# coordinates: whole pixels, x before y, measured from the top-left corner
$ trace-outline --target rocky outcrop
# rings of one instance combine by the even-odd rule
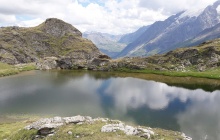
[[[42,59],[38,59],[40,60],[36,62],[36,65],[37,69],[42,70],[59,69],[80,69],[97,70],[101,70],[102,66],[104,66],[110,63],[111,58],[106,55],[102,54],[96,57],[91,59],[92,60],[80,59],[75,59],[71,57],[46,57]]]
[[[88,60],[86,59],[81,59],[70,57],[47,57],[38,61],[37,65],[39,69],[52,69],[56,68],[61,69],[83,69],[103,71],[112,71],[127,68],[125,69],[139,70],[146,69],[150,70],[171,71],[178,71],[185,72],[189,70],[198,71],[204,71],[210,69],[216,68],[220,66],[220,39],[202,43],[201,45],[194,47],[186,48],[182,48],[171,51],[163,55],[157,55],[149,57],[124,57],[126,58],[112,60],[106,55],[101,54],[95,57]]]
[[[117,132],[118,130],[122,131],[127,135],[132,135],[147,138],[145,139],[150,139],[152,135],[153,136],[156,134],[150,129],[152,128],[147,129],[139,127],[134,127],[127,125],[126,125],[123,123],[119,123],[117,124],[109,124],[105,125],[101,128],[101,132],[108,132],[106,133],[113,132]]]
[[[68,124],[72,124],[70,123],[76,124],[86,122],[91,122],[94,120],[91,117],[87,116],[75,116],[73,117],[63,117],[65,118],[60,117],[48,118],[40,119],[40,120],[35,122],[30,125],[26,126],[25,129],[29,130],[34,129],[39,130],[47,128],[52,129]]]
[[[36,61],[36,68],[40,70],[44,70],[57,69],[58,67],[57,62],[58,58],[56,57],[45,57],[44,59],[40,59],[37,63]]]
[[[82,33],[77,29],[71,25],[61,20],[54,18],[50,18],[41,24],[35,27],[28,28],[16,27],[4,27],[0,28],[0,62],[11,64],[27,63],[34,62],[38,62],[38,67],[41,69],[46,69],[55,68],[55,61],[60,60],[60,63],[67,63],[68,67],[63,66],[63,68],[70,68],[75,65],[79,65],[86,62],[98,57],[102,54],[98,49],[92,42],[87,39],[82,38]],[[53,60],[56,56],[57,60]],[[41,67],[39,63],[43,63]]]
[[[37,132],[38,136],[36,137],[49,136],[47,135],[51,136],[55,131],[54,129],[65,125],[74,124],[80,124],[87,123],[91,124],[97,122],[97,121],[101,121],[106,123],[110,122],[114,122],[114,124],[107,124],[102,127],[100,131],[104,133],[105,132],[106,133],[119,131],[119,130],[124,132],[127,135],[132,135],[140,137],[143,137],[147,139],[150,139],[150,137],[156,134],[151,130],[151,128],[133,127],[125,124],[119,121],[110,120],[106,118],[107,119],[102,118],[98,118],[92,119],[91,117],[87,116],[74,116],[72,117],[63,117],[45,118],[35,122],[25,127],[26,131],[27,130],[35,129],[39,131]]]
[[[143,127],[137,126],[139,127],[135,127],[128,125],[125,124],[120,121],[116,120],[111,120],[107,118],[96,118],[94,119],[88,116],[81,116],[77,115],[79,116],[67,117],[61,117],[47,118],[41,119],[25,127],[26,130],[30,130],[33,129],[37,130],[37,133],[35,137],[36,139],[40,138],[44,138],[49,136],[53,136],[59,128],[68,125],[80,125],[87,124],[92,125],[96,123],[102,122],[104,125],[100,128],[100,132],[105,133],[115,133],[119,131],[123,131],[125,135],[132,136],[141,137],[146,139],[150,139],[157,135],[153,130],[152,128]],[[181,137],[185,140],[192,140],[184,134],[183,135],[183,132]],[[72,135],[73,133],[72,131],[68,131],[67,134]],[[76,138],[79,138],[79,135],[77,135]],[[88,130],[88,125],[87,128]]]

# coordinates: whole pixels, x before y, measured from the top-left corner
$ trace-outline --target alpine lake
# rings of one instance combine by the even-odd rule
[[[43,114],[57,116],[67,116],[84,115],[94,117],[101,117],[120,120],[129,123],[156,128],[161,128],[171,130],[180,131],[191,137],[195,140],[220,140],[220,80],[185,77],[171,77],[151,74],[129,73],[107,72],[73,71],[61,70],[59,71],[31,71],[12,76],[4,77],[0,78],[0,117],[9,114],[34,114],[38,115]]]

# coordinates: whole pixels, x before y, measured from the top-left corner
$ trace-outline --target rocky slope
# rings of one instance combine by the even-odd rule
[[[103,71],[111,71],[123,69],[136,70],[166,71],[170,72],[171,71],[190,72],[194,71],[196,72],[201,71],[205,71],[215,69],[220,66],[220,39],[215,40],[209,41],[203,43],[198,46],[187,48],[180,48],[162,55],[156,55],[148,57],[128,57],[117,59],[110,60],[108,56],[104,55],[99,55],[99,57],[92,59],[89,63],[77,65],[73,67],[72,63],[67,63],[63,66],[59,63],[55,62],[62,62],[56,60],[59,58],[54,57],[46,58],[39,64],[44,66],[48,66],[43,68],[44,69],[48,69],[47,67],[52,68],[56,68],[61,67],[59,68],[74,69],[72,68],[79,69],[83,69]]]
[[[92,41],[100,50],[102,52],[113,58],[120,52],[123,50],[126,45],[127,44],[122,43],[118,43],[118,40],[122,37],[119,35],[112,35],[103,33],[95,32],[85,32],[84,34],[83,32],[83,37],[84,37]]]
[[[120,59],[112,60],[109,62],[107,62],[100,67],[99,66],[99,70],[117,70],[123,68],[138,70],[144,69],[147,70],[171,71],[179,71],[183,72],[192,71],[203,71],[218,68],[220,65],[220,39],[216,39],[218,40],[209,41],[205,42],[200,45],[195,47],[185,48],[180,48],[162,55],[156,55],[148,57],[127,57]]]
[[[50,18],[41,24],[35,27],[28,28],[16,27],[0,27],[0,62],[11,64],[26,63],[43,61],[48,59],[57,65],[61,68],[71,68],[74,66],[82,65],[90,63],[93,59],[97,58],[101,55],[103,55],[94,44],[90,41],[86,39],[82,38],[82,33],[71,25],[61,20],[53,18]],[[44,66],[38,65],[40,67]]]
[[[194,38],[186,41],[183,43],[182,44],[183,47],[188,47],[197,45],[209,40],[214,40],[212,39],[220,38],[220,23],[211,28],[206,29],[199,34]]]
[[[164,53],[184,45],[180,43],[182,43],[197,36],[200,33],[206,29],[211,28],[220,23],[220,14],[219,9],[220,1],[216,1],[214,4],[209,6],[202,10],[196,11],[192,9],[185,11],[179,13],[170,17],[164,21],[160,21],[156,22],[149,27],[140,37],[126,47],[118,56],[118,57],[129,56],[148,56],[150,55]]]

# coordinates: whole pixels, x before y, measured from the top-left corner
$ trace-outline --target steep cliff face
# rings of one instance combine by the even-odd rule
[[[58,61],[68,59],[71,66],[75,63],[87,63],[91,60],[102,55],[101,53],[92,42],[86,39],[82,38],[82,33],[71,25],[61,20],[53,18],[50,18],[41,24],[35,27],[28,28],[16,27],[4,27],[0,28],[0,61],[4,63],[13,64],[23,63],[36,62],[45,57],[57,57]]]

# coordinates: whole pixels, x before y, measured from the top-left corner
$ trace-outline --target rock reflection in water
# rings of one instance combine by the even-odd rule
[[[94,117],[108,117],[114,119],[119,119],[123,121],[129,121],[139,125],[147,125],[153,127],[158,127],[175,130],[179,130],[184,132],[195,139],[202,139],[215,140],[220,139],[220,112],[218,107],[220,106],[220,91],[207,92],[201,89],[192,90],[168,85],[163,83],[135,78],[114,78],[110,76],[104,78],[86,73],[75,74],[71,75],[63,73],[62,74],[53,72],[36,72],[35,74],[22,76],[3,78],[0,79],[0,114],[15,113],[47,113],[65,116],[76,115],[88,115]]]

